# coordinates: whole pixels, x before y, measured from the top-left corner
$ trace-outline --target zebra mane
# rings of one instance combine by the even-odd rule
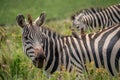
[[[77,33],[78,37],[75,37],[71,35],[62,35],[49,28],[45,26],[41,26],[42,31],[45,30],[50,32],[48,33],[52,33],[54,35],[53,38],[57,38],[55,37],[60,38],[73,37],[77,39],[80,39],[80,37],[83,37],[87,35],[87,34],[83,35],[78,34]],[[100,34],[105,31],[108,30],[114,26],[115,26],[115,25],[114,25],[110,27],[106,27],[105,29],[100,29],[99,31],[95,32],[93,32],[89,34],[88,35]],[[116,25],[116,26],[118,26],[120,24]],[[50,34],[49,35],[50,37]]]
[[[44,26],[41,26],[42,31],[45,31],[43,30],[50,32],[48,33],[52,33],[54,36],[53,35],[54,39],[56,36],[59,38],[63,36],[63,35],[60,34],[53,30],[48,27]],[[50,34],[49,35],[50,37]]]
[[[75,37],[71,35],[64,35],[60,34],[53,30],[48,27],[44,26],[41,26],[42,31],[47,30],[45,31],[49,31],[49,33],[52,33],[54,35],[53,38],[57,38],[55,37],[59,38],[72,37],[79,39],[81,38],[78,37],[83,36],[82,37],[86,36],[86,34],[84,35],[76,34],[79,36],[77,37]],[[98,33],[99,34],[113,27],[108,27],[104,29],[100,29],[99,31],[90,33],[87,35],[93,35]],[[50,34],[49,35],[50,37]]]
[[[72,37],[74,36],[70,35],[64,35],[60,34],[53,30],[48,27],[44,26],[41,26],[42,31],[48,31],[48,32],[53,34],[53,38],[57,38],[55,37],[59,38]],[[50,36],[51,36],[51,34],[47,35]],[[45,34],[46,34],[46,33],[45,32]],[[78,33],[78,35],[79,35],[79,34]]]

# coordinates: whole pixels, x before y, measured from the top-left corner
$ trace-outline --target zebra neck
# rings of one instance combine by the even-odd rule
[[[100,26],[99,19],[95,19],[97,18],[97,15],[95,14],[88,14],[90,15],[83,16],[82,21],[82,22],[88,26],[92,27],[92,28]]]
[[[44,48],[45,46],[44,50],[47,57],[45,67],[45,71],[51,73],[55,72],[56,70],[60,70],[63,65],[65,68],[66,69],[68,65],[68,60],[69,60],[67,52],[66,54],[63,48],[64,47],[64,43],[62,39],[60,38],[56,39],[58,38],[51,38],[49,37],[46,42]]]
[[[40,32],[41,31],[47,35],[48,37],[55,38],[60,38],[61,36],[61,35],[56,33],[56,32],[53,31],[48,28],[41,26],[40,28]]]

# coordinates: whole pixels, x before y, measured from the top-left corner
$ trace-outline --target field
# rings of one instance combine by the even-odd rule
[[[70,16],[75,12],[82,9],[92,7],[104,7],[119,3],[120,3],[120,1],[118,0],[74,0],[23,0],[25,1],[19,0],[1,0],[0,3],[1,7],[0,8],[0,80],[45,80],[47,79],[46,76],[43,71],[39,69],[34,67],[31,60],[23,53],[21,39],[21,31],[20,27],[17,26],[16,22],[16,18],[17,14],[21,13],[25,15],[26,16],[27,14],[31,14],[33,18],[34,19],[39,16],[42,11],[44,11],[47,15],[46,23],[45,25],[58,33],[62,35],[70,35],[71,33],[70,29],[69,31],[69,26],[71,25]],[[94,70],[94,63],[89,63],[91,64],[86,64],[88,67],[89,72],[87,75],[85,72],[85,79],[92,80],[119,80],[120,78],[118,77],[110,77],[110,76],[103,68]],[[75,72],[71,73],[67,72],[63,70],[62,72],[57,72],[54,74],[52,76],[50,80],[57,80],[57,78],[61,78],[63,80],[75,80]]]

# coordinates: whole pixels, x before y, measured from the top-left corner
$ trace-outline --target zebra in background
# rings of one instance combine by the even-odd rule
[[[85,70],[85,64],[88,62],[94,61],[96,67],[98,68],[104,66],[102,67],[106,69],[113,75],[117,75],[118,71],[119,73],[120,64],[119,66],[120,58],[120,44],[119,46],[120,40],[120,24],[117,25],[100,31],[96,33],[92,34],[87,34],[83,36],[79,35],[80,39],[72,36],[61,36],[58,38],[54,38],[40,31],[40,27],[39,24],[35,23],[33,24],[31,19],[27,20],[29,21],[28,25],[25,21],[25,19],[23,15],[18,15],[16,19],[18,24],[22,29],[22,39],[23,47],[24,51],[28,57],[30,57],[33,62],[34,65],[39,68],[43,68],[44,69],[46,73],[51,74],[60,69],[61,66],[64,66],[67,71],[72,71],[74,68],[76,71],[80,76],[83,75],[83,71]]]
[[[76,21],[76,23],[75,22],[75,20],[78,20],[78,19],[82,17],[82,15],[86,16],[87,15],[94,14],[102,11],[102,8],[88,8],[90,9],[85,9],[81,10],[75,14],[71,16],[72,21],[72,25],[70,29],[71,29],[73,37],[74,36],[78,35],[77,34],[74,29],[75,27],[76,26],[77,26],[77,29],[81,31],[81,34],[85,34],[84,31],[84,29],[85,25],[81,23],[78,27],[76,24],[80,22],[78,22]],[[81,27],[83,28],[79,28],[79,26],[83,26]],[[76,18],[74,17],[77,16]]]
[[[75,34],[74,27],[75,27],[77,23],[74,22],[74,19],[77,20],[81,18],[83,14],[84,16],[94,14],[102,11],[104,9],[100,8],[88,8],[90,9],[85,9],[81,10],[75,14],[71,16],[72,21],[73,25],[71,27],[72,35],[77,34],[76,32]],[[81,23],[80,27],[81,26],[83,27],[81,28],[80,29],[78,25],[77,28],[79,30],[81,30],[81,34],[84,34],[84,28],[82,28],[86,26],[85,25]],[[79,16],[77,17],[75,19],[75,16]]]
[[[116,5],[114,5],[106,8],[104,9],[96,9],[96,13],[95,10],[95,8],[87,10],[84,10],[79,13],[77,13],[72,16],[71,17],[73,25],[74,28],[76,25],[79,31],[81,28],[87,28],[85,27],[91,28],[95,30],[97,28],[95,27],[100,27],[100,29],[102,29],[106,27],[109,27],[116,24],[120,23],[120,4]]]

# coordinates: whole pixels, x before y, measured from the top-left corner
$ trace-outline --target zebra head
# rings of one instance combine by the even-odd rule
[[[74,15],[71,16],[72,24],[72,26],[77,28],[80,29],[85,27],[85,25],[82,21],[83,16],[85,15],[84,12],[82,12],[80,13],[78,15],[78,13]]]
[[[39,21],[39,26],[37,24],[38,22],[35,24],[33,23],[30,15],[28,15],[28,24],[25,20],[25,17],[21,14],[19,14],[16,18],[18,24],[22,29],[22,40],[24,52],[25,52],[27,56],[28,56],[32,59],[33,63],[36,67],[41,68],[43,67],[46,59],[46,56],[44,52],[44,45],[46,38],[45,34],[40,31],[39,27],[40,25],[42,25],[44,20],[42,18],[43,18],[43,14],[41,14],[41,18],[40,23]]]

